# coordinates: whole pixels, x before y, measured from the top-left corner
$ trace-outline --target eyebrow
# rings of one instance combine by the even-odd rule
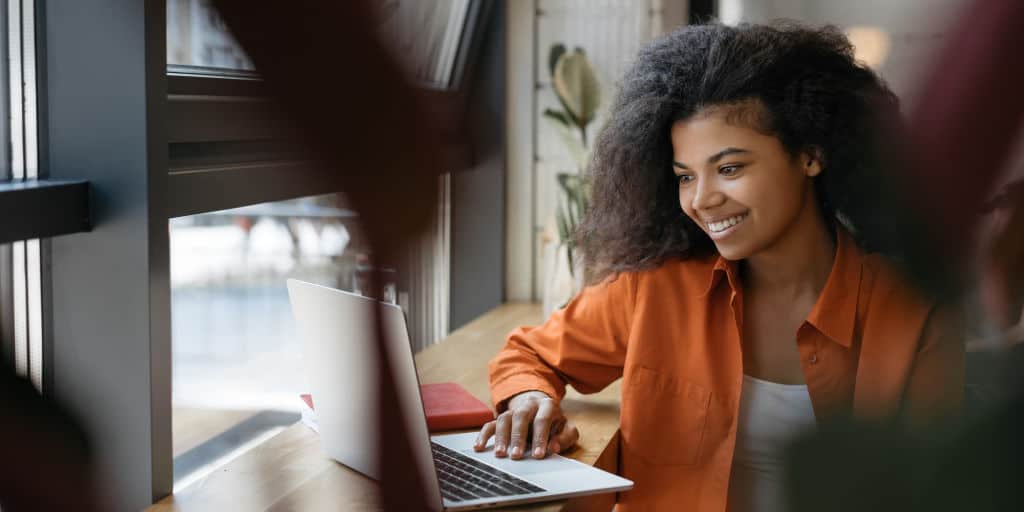
[[[709,157],[707,161],[708,164],[714,164],[726,156],[736,154],[747,154],[752,153],[748,150],[732,147],[727,147]],[[689,167],[682,163],[673,160],[673,166],[682,169],[690,170]]]

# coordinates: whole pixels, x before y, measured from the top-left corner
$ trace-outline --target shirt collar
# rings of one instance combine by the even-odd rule
[[[839,226],[836,230],[836,254],[829,276],[816,304],[807,318],[807,322],[827,337],[847,348],[852,344],[861,277],[863,254],[852,237],[843,227]],[[701,297],[706,297],[711,293],[723,275],[727,276],[730,287],[735,291],[740,287],[737,262],[718,256]]]
[[[851,346],[854,332],[864,254],[848,232],[843,227],[836,227],[837,241],[836,256],[828,279],[816,303],[806,321],[829,338],[847,348]]]
[[[706,297],[711,293],[723,275],[727,276],[729,285],[733,290],[737,290],[740,286],[737,262],[728,260],[719,255],[713,267],[707,284],[701,297]]]

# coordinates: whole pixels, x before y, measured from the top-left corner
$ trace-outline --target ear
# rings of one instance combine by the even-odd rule
[[[824,169],[823,160],[823,153],[820,148],[816,146],[812,146],[801,153],[800,160],[801,170],[809,177],[815,177],[821,173]]]

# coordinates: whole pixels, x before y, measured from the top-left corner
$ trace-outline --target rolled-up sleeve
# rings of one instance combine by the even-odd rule
[[[638,276],[633,273],[622,273],[610,277],[599,284],[585,288],[564,308],[556,312],[540,327],[520,327],[510,334],[504,347],[488,365],[492,400],[500,413],[505,407],[505,403],[510,397],[525,391],[536,390],[541,391],[559,400],[564,396],[566,383],[582,393],[595,393],[621,377],[635,302]]]

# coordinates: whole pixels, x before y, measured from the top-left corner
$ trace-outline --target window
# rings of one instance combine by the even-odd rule
[[[251,71],[254,67],[251,61],[234,39],[209,0],[167,0],[167,64],[173,66],[181,66]]]
[[[446,89],[453,86],[461,77],[460,46],[465,43],[467,22],[479,7],[469,0],[437,0],[433,1],[411,0],[381,0],[383,30],[393,42],[398,55],[407,56],[407,64],[419,81],[433,88]]]
[[[341,195],[317,195],[337,188],[301,148],[287,120],[266,95],[249,59],[239,49],[207,0],[169,0],[167,4],[168,101],[167,105],[168,195],[173,373],[172,383],[174,487],[184,487],[265,437],[299,420],[299,394],[306,391],[300,346],[296,338],[284,281],[290,276],[351,291],[356,257],[366,252],[354,213],[345,210]],[[448,334],[448,209],[445,202],[440,209],[435,231],[425,236],[414,256],[396,266],[396,300],[405,308],[415,348],[421,348]],[[452,85],[459,65],[455,56],[466,17],[474,12],[465,0],[423,9],[405,1],[394,12],[407,21],[409,9],[426,12],[440,33],[436,49],[446,51],[446,65],[433,53],[422,79],[440,89]],[[447,202],[450,179],[444,177],[439,184],[442,200]],[[445,28],[454,15],[457,30]]]
[[[167,106],[169,252],[171,329],[174,488],[182,488],[299,419],[299,394],[308,391],[303,370],[301,346],[295,332],[285,282],[291,277],[351,291],[356,259],[367,252],[354,213],[345,209],[342,196],[323,193],[338,189],[313,162],[288,127],[292,124],[266,95],[248,57],[238,47],[208,0],[167,0],[168,101]],[[445,327],[423,321],[424,311],[409,311],[411,328]],[[407,306],[409,288],[405,282],[398,288]],[[395,275],[423,275],[406,271],[411,265]]]
[[[176,488],[184,487],[262,439],[300,420],[299,394],[307,391],[301,347],[294,325],[284,280],[294,278],[349,290],[357,261],[367,250],[359,234],[354,213],[341,207],[337,194],[268,203],[171,219],[170,226],[171,306],[173,358],[173,429]]]
[[[0,49],[6,56],[6,66],[0,72],[0,109],[4,122],[0,127],[0,137],[5,138],[0,154],[0,191],[7,215],[18,220],[3,228],[0,242],[11,242],[0,246],[0,341],[5,364],[13,366],[18,374],[29,379],[38,390],[44,391],[45,366],[44,319],[44,261],[47,257],[48,244],[42,237],[79,230],[62,228],[68,219],[61,215],[73,211],[81,215],[81,210],[67,203],[60,190],[46,179],[48,172],[39,166],[39,132],[36,59],[36,7],[32,0],[17,0],[4,3],[0,8],[0,24],[6,37],[1,38]]]
[[[301,411],[298,395],[308,391],[300,342],[297,337],[285,283],[289,277],[346,290],[359,292],[358,274],[364,270],[370,254],[354,213],[345,209],[340,195],[326,195],[268,203],[171,219],[170,224],[170,256],[173,374],[172,391],[175,488],[184,488],[264,439],[297,422]],[[394,293],[388,294],[405,309],[415,348],[421,348],[446,334],[446,235],[442,232],[425,235],[420,254],[389,272]],[[445,213],[440,212],[438,228],[443,230]]]
[[[212,372],[231,373],[210,363],[214,360],[236,362],[243,367],[272,350],[293,350],[287,345],[255,345],[251,357],[239,357],[238,338],[207,346],[180,340],[179,332],[188,334],[187,318],[210,313],[217,306],[239,313],[288,310],[279,293],[240,279],[260,279],[261,265],[244,266],[245,273],[202,274],[220,284],[189,282],[189,267],[175,263],[190,233],[251,220],[247,239],[254,242],[253,232],[280,236],[282,226],[294,224],[301,252],[310,222],[283,222],[288,215],[253,213],[254,208],[300,207],[340,188],[300,150],[289,122],[267,96],[251,60],[234,41],[207,0],[44,2],[13,0],[0,4],[0,24],[6,31],[0,42],[7,63],[0,71],[0,173],[0,200],[13,222],[0,223],[0,352],[10,363],[17,359],[45,393],[68,405],[93,434],[93,450],[108,479],[112,509],[138,510],[173,491],[175,456],[191,451],[172,434],[204,419],[204,414],[171,414]],[[428,344],[448,331],[449,208],[444,203],[436,227],[418,249],[416,261],[401,262],[398,300],[408,308],[410,328],[417,343]],[[471,27],[481,1],[451,2],[446,29],[432,69],[443,63],[443,73],[428,73],[438,88],[456,88],[466,56],[462,34],[452,54],[452,37]],[[327,280],[344,289],[359,238],[343,219],[350,238],[343,254],[272,270],[278,283],[288,274]],[[272,430],[290,412],[277,406],[239,400],[211,433],[214,438],[247,421]],[[496,262],[498,257],[461,259],[464,281],[478,284],[476,260]],[[319,229],[319,246],[340,247],[341,229]],[[500,200],[466,192],[466,203],[477,200],[500,212]],[[464,244],[482,238],[483,225],[459,231]],[[262,396],[291,395],[300,386],[291,381]],[[253,325],[226,322],[210,328],[215,333]],[[444,178],[438,186],[451,192],[455,178]],[[228,244],[224,261],[243,253]],[[200,435],[192,440],[192,449],[211,440]],[[496,169],[482,182],[501,183]],[[343,204],[317,204],[324,209],[344,209]],[[238,299],[222,300],[233,285]],[[476,300],[473,307],[490,307],[490,301]],[[223,213],[232,208],[249,208],[243,212]],[[273,324],[287,330],[287,319]],[[218,384],[232,386],[230,375]]]
[[[13,272],[11,244],[1,244],[0,249],[0,356],[3,364],[13,368],[16,364],[14,336]]]

